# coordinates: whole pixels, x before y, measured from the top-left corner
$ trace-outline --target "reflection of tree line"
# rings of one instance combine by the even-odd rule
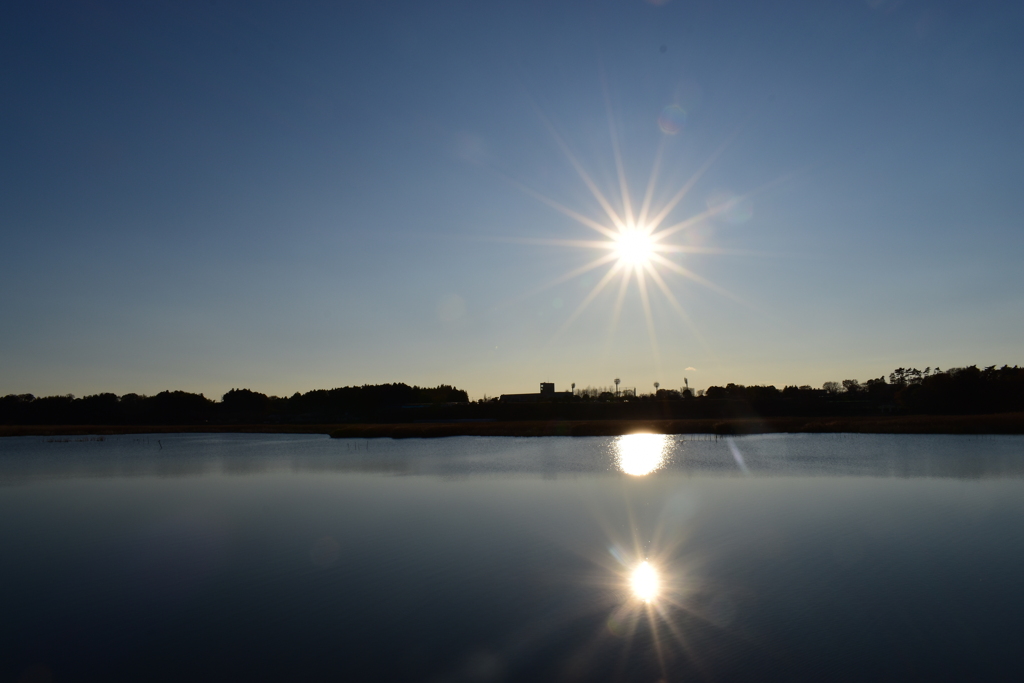
[[[734,384],[698,391],[657,388],[653,394],[637,394],[587,388],[566,400],[566,394],[551,402],[507,403],[494,399],[469,403],[466,392],[447,385],[430,388],[393,384],[318,390],[286,397],[269,396],[247,389],[231,389],[219,402],[185,391],[166,391],[153,396],[102,394],[83,397],[11,395],[0,398],[0,424],[17,425],[47,424],[148,425],[315,424],[353,422],[389,423],[465,420],[501,420],[706,419],[748,417],[900,415],[970,415],[1024,411],[1024,367],[969,367],[947,370],[897,368],[890,376],[865,381],[826,382],[820,390],[806,386],[746,386]]]
[[[104,448],[81,450],[82,439],[70,439],[71,447],[54,441],[53,452],[88,454],[88,457],[39,458],[0,457],[0,480],[8,484],[69,478],[155,477],[168,478],[204,476],[214,474],[237,476],[273,473],[312,473],[353,472],[439,476],[448,480],[461,479],[473,474],[536,474],[551,479],[562,473],[610,473],[613,469],[605,457],[581,458],[573,445],[548,444],[539,449],[523,448],[523,443],[491,452],[502,455],[496,459],[482,458],[477,441],[446,445],[443,451],[424,450],[422,443],[403,441],[372,443],[357,438],[335,443],[329,451],[309,452],[304,446],[318,441],[281,441],[279,447],[255,449],[244,447],[252,441],[237,440],[238,450],[225,452],[223,443],[167,436],[160,451],[156,439],[108,439]],[[924,477],[965,479],[1024,478],[1024,460],[1019,457],[1019,441],[985,437],[950,442],[947,437],[855,435],[818,435],[814,441],[749,437],[736,440],[732,445],[740,450],[751,475],[790,476]],[[737,474],[739,470],[727,440],[703,440],[689,435],[677,438],[671,448],[680,450],[666,461],[665,470],[695,474]]]

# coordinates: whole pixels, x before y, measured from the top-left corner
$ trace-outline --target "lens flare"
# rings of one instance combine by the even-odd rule
[[[649,603],[656,598],[659,590],[659,579],[658,574],[654,567],[647,561],[644,561],[634,569],[631,578],[631,586],[634,594],[645,602]]]
[[[669,135],[675,135],[682,131],[685,124],[687,116],[687,112],[681,107],[677,105],[669,105],[663,109],[658,119],[658,125],[662,132]]]

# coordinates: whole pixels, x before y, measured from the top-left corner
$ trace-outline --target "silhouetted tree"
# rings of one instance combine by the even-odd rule
[[[842,381],[842,385],[846,393],[853,394],[861,392],[863,388],[858,380],[854,379],[846,379]]]
[[[257,423],[263,420],[270,410],[271,404],[269,397],[264,394],[245,389],[232,389],[222,397],[222,412],[226,419],[248,423]]]

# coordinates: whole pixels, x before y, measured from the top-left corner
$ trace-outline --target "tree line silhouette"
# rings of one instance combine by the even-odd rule
[[[391,419],[391,413],[400,409],[451,403],[468,403],[468,394],[447,384],[431,388],[396,383],[309,391],[286,397],[271,396],[248,389],[232,389],[218,402],[199,394],[182,391],[164,391],[152,396],[105,393],[76,398],[72,394],[37,398],[30,394],[8,395],[0,399],[0,424],[16,425],[49,424],[162,425],[294,423],[331,423],[380,419]]]
[[[807,386],[746,386],[731,383],[698,391],[657,388],[650,394],[616,391],[609,387],[581,389],[569,400],[504,403],[497,399],[484,399],[470,404],[466,391],[448,385],[426,388],[397,383],[310,391],[286,397],[269,396],[249,389],[231,389],[218,402],[186,391],[165,391],[153,396],[105,393],[78,398],[69,395],[38,398],[29,394],[0,397],[0,425],[187,425],[385,423],[479,420],[564,420],[795,417],[884,415],[889,414],[966,415],[1024,411],[1024,368],[1005,366],[980,368],[971,366],[946,370],[903,368],[863,383],[854,379],[826,382],[820,389]]]
[[[868,414],[889,413],[912,414],[986,414],[1024,410],[1024,368],[991,366],[981,369],[973,366],[943,370],[898,368],[888,375],[888,382],[884,376],[862,382],[854,379],[825,383],[821,389],[791,386],[778,390],[774,386],[744,387],[730,384],[725,387],[711,387],[704,393],[707,398],[745,402],[767,415],[773,414],[784,415],[816,410],[821,414]]]
[[[570,418],[585,419],[601,416],[601,406],[616,406],[611,410],[622,417],[653,419],[782,417],[847,416],[896,414],[965,415],[1024,411],[1024,368],[1007,366],[979,368],[973,365],[945,370],[928,368],[923,371],[913,368],[897,368],[891,374],[862,382],[855,379],[825,382],[821,388],[791,385],[779,389],[773,385],[746,386],[732,383],[723,386],[713,386],[701,391],[661,389],[649,394],[613,393],[611,387],[582,389],[579,409],[567,411]]]

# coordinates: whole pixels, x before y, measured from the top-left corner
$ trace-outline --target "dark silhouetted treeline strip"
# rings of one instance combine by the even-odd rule
[[[0,424],[9,425],[215,425],[340,423],[355,421],[393,420],[395,415],[421,407],[469,402],[466,392],[447,385],[424,389],[399,383],[312,391],[285,398],[267,395],[247,389],[232,389],[218,402],[197,394],[181,391],[165,391],[153,396],[105,393],[78,398],[68,395],[37,398],[30,394],[0,397]]]
[[[1024,368],[1005,366],[999,368],[992,366],[981,369],[975,366],[942,370],[898,368],[887,376],[868,380],[864,384],[854,379],[825,383],[822,388],[787,386],[781,390],[773,386],[743,386],[730,384],[725,387],[709,387],[703,397],[719,405],[719,415],[738,418],[747,415],[772,416],[843,416],[888,414],[911,415],[978,415],[1024,411]]]
[[[945,370],[899,368],[888,375],[863,382],[852,379],[825,383],[821,389],[804,386],[713,386],[704,391],[661,389],[645,395],[586,389],[574,396],[558,395],[555,400],[508,403],[493,399],[469,403],[466,392],[447,385],[430,388],[392,384],[317,390],[288,397],[269,396],[247,389],[232,389],[218,401],[184,391],[168,391],[152,396],[101,394],[86,397],[10,395],[0,399],[0,425],[184,425],[203,426],[279,425],[307,425],[505,422],[691,420],[717,421],[786,418],[841,418],[928,415],[988,415],[1024,412],[1024,367],[969,367]]]
[[[505,403],[495,400],[464,406],[453,406],[433,413],[435,419],[484,419],[496,421],[687,420],[732,420],[791,417],[862,417],[913,415],[983,415],[1024,411],[1024,368],[1013,366],[979,368],[972,366],[941,371],[898,368],[888,376],[863,382],[852,379],[836,382],[826,382],[822,388],[806,386],[747,386],[732,384],[723,387],[713,386],[704,391],[660,389],[655,393],[638,395],[586,389],[570,401]],[[425,420],[431,417],[423,413],[418,419]]]

